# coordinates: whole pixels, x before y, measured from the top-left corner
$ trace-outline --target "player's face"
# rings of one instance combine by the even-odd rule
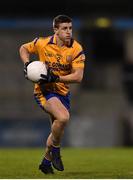
[[[56,29],[56,33],[60,39],[64,42],[67,42],[71,40],[72,36],[72,23],[61,23],[60,25],[59,23],[59,27]]]

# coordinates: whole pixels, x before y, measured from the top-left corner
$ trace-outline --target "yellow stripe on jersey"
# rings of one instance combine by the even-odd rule
[[[49,68],[50,67],[52,69],[55,75],[63,76],[64,75],[70,74],[72,69],[75,68],[84,68],[85,55],[84,54],[82,47],[77,41],[73,40],[72,39],[71,44],[69,47],[65,46],[59,47],[56,45],[56,37],[54,36],[55,35],[44,38],[42,37],[34,39],[33,41],[28,43],[24,44],[24,47],[31,53],[33,53],[38,54],[39,58],[39,60],[45,62]],[[68,84],[57,82],[59,83],[52,83],[46,84],[45,89],[46,90],[59,93],[60,94],[65,95],[68,93],[69,89],[69,88]],[[40,91],[39,85],[37,83],[35,86],[35,93]]]
[[[42,92],[38,93],[35,93],[34,95],[36,100],[40,107],[44,109],[44,107],[46,102],[46,98],[43,96]]]

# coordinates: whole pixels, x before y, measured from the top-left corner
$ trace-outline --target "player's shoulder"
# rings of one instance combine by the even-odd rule
[[[73,47],[72,49],[74,50],[72,51],[74,56],[74,60],[75,59],[81,56],[81,54],[83,59],[85,57],[84,50],[82,46],[78,41],[74,40],[73,44],[72,48]]]
[[[81,45],[79,41],[78,43],[78,41],[74,39],[73,41],[73,45],[72,45],[74,49],[82,49],[82,45]]]
[[[34,44],[39,44],[37,43],[42,44],[42,43],[45,44],[46,42],[46,45],[49,41],[51,36],[47,36],[49,37],[38,37],[34,39]]]

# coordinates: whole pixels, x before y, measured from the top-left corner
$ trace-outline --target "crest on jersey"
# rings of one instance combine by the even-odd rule
[[[66,57],[66,61],[69,63],[73,62],[72,61],[72,55],[67,55]]]

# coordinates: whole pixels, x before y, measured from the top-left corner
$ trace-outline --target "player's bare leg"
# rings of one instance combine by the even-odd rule
[[[50,98],[47,102],[45,108],[45,110],[51,114],[52,118],[52,129],[51,127],[52,137],[53,145],[56,146],[60,146],[60,143],[63,136],[65,127],[69,120],[69,113],[68,111],[64,106],[58,99],[59,98],[54,97],[52,98]]]
[[[52,134],[51,132],[47,139],[45,153],[45,158],[50,161],[51,161],[52,157],[51,156],[51,148],[53,143],[52,140]]]
[[[47,140],[47,145],[44,158],[43,159],[40,165],[39,164],[39,168],[43,173],[48,174],[53,174],[54,173],[53,169],[51,165],[51,162],[52,158],[50,153],[51,151],[51,141],[52,143],[51,138],[52,134],[50,134]]]
[[[52,134],[51,132],[47,139],[45,153],[45,155],[40,165],[39,164],[39,168],[43,173],[48,174],[53,174],[54,173],[53,169],[51,165],[52,156],[51,155],[52,141]]]
[[[43,161],[43,164],[50,164],[51,160],[52,159],[53,166],[57,169],[61,171],[65,169],[64,168],[60,155],[60,143],[64,133],[64,129],[69,119],[69,113],[62,103],[56,98],[52,98],[47,102],[45,110],[51,114],[51,133],[48,138],[47,141],[46,146],[45,157]],[[52,153],[52,158],[51,156],[51,151]],[[52,173],[51,171],[50,173]]]
[[[47,139],[45,152],[45,156],[44,157],[50,161],[52,160],[51,154],[51,150],[53,143],[52,133],[50,133]],[[55,119],[51,114],[50,116],[51,127],[52,129],[52,125]]]
[[[52,155],[52,163],[55,168],[60,171],[63,171],[64,169],[64,167],[61,159],[60,152],[60,146],[61,140],[63,136],[65,127],[69,120],[69,113],[67,109],[64,106],[58,99],[59,98],[53,97],[48,100],[45,107],[45,110],[52,115],[55,119],[52,124],[51,133],[52,131],[52,147],[51,151]]]

